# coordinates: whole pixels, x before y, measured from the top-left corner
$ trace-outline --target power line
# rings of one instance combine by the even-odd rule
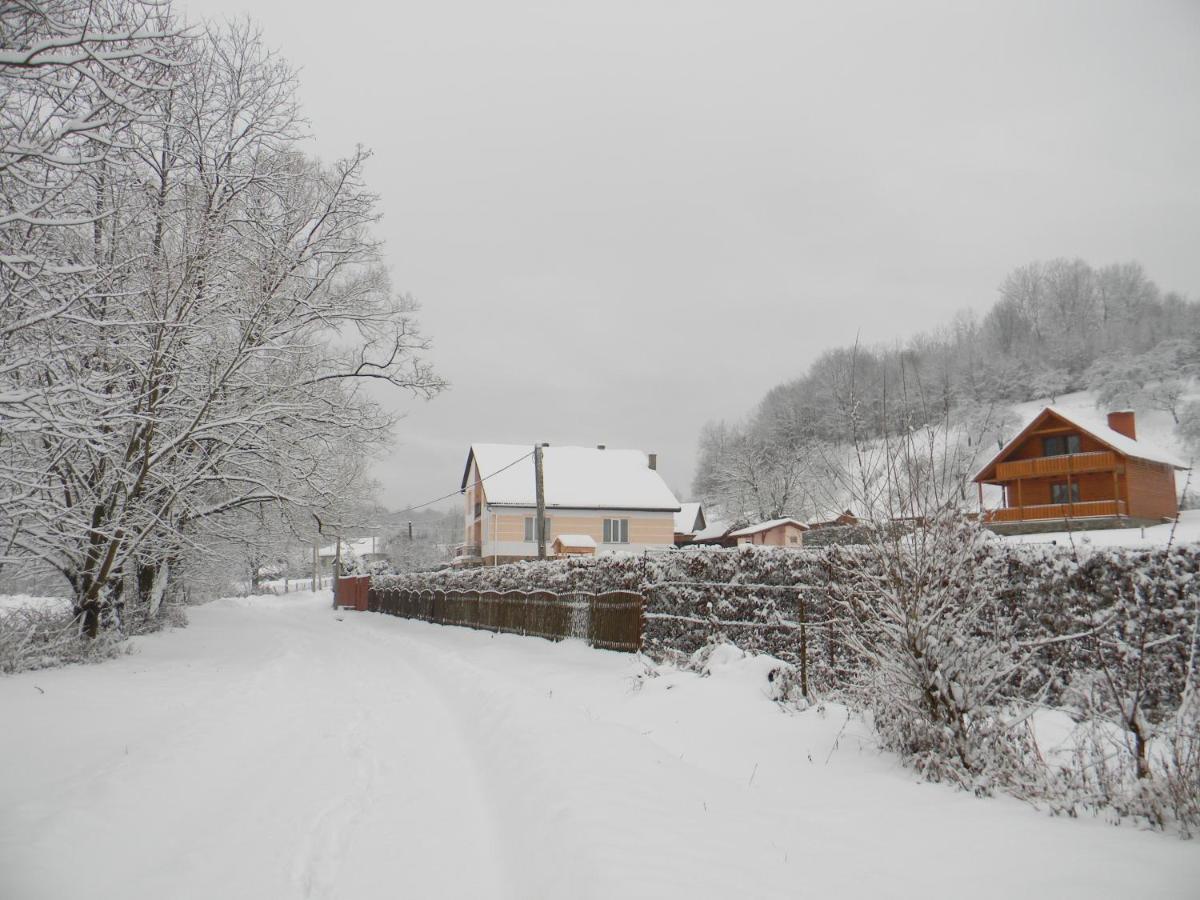
[[[450,498],[463,493],[463,489],[461,488],[442,496],[398,511],[397,514],[401,514],[423,508]],[[530,452],[490,474],[479,479],[479,483],[497,475],[534,455],[535,451],[531,450]]]

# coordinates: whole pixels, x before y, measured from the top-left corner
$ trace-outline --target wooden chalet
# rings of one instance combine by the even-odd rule
[[[1110,412],[1105,423],[1047,406],[972,479],[979,485],[981,508],[984,485],[996,485],[1003,490],[1003,507],[984,513],[986,522],[999,530],[1061,530],[1065,520],[1092,520],[1091,527],[1126,527],[1158,523],[1178,516],[1175,470],[1188,467],[1163,452],[1137,440],[1134,412]]]

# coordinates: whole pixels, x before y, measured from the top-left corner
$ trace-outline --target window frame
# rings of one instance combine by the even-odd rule
[[[1042,449],[1044,457],[1067,455],[1073,455],[1081,452],[1081,435],[1073,433],[1056,435],[1047,435],[1042,438]],[[1052,452],[1052,448],[1062,448]]]
[[[537,543],[536,528],[536,516],[524,516],[524,543]],[[544,526],[547,545],[551,542],[552,526],[552,517],[546,516],[544,519]]]
[[[602,544],[629,544],[629,518],[609,518],[605,517],[603,521],[602,530]]]
[[[1051,503],[1060,505],[1077,503],[1081,502],[1080,497],[1080,486],[1078,481],[1064,482],[1054,482],[1050,485],[1051,495]],[[1067,499],[1060,499],[1063,493],[1069,498]],[[1057,493],[1061,490],[1062,494]]]

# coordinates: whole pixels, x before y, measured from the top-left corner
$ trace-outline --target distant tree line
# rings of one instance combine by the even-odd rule
[[[803,376],[772,388],[744,422],[711,422],[702,430],[694,493],[736,521],[837,512],[863,477],[853,453],[873,440],[942,427],[944,465],[965,476],[978,449],[997,445],[1014,427],[1010,404],[1087,389],[1097,391],[1098,404],[1112,408],[1138,405],[1170,412],[1185,439],[1200,442],[1200,407],[1185,403],[1187,386],[1200,368],[1200,304],[1159,288],[1135,261],[1094,268],[1082,260],[1057,259],[1020,266],[1003,279],[997,300],[982,318],[963,311],[944,327],[893,345],[840,347],[822,354]]]

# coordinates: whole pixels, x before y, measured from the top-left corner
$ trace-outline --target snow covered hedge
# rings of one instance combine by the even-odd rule
[[[869,597],[876,563],[870,552],[854,546],[833,546],[812,551],[749,547],[520,563],[374,577],[374,587],[414,590],[641,591],[646,597],[645,650],[655,656],[690,655],[707,643],[722,639],[799,664],[802,617],[809,678],[817,690],[835,690],[856,665],[843,640],[856,625],[852,601]],[[1150,664],[1154,671],[1145,688],[1147,706],[1153,710],[1173,708],[1179,704],[1188,668],[1200,655],[1186,636],[1195,634],[1200,548],[1187,544],[1164,551],[1100,548],[1077,552],[1070,548],[1015,545],[992,541],[979,546],[973,575],[995,602],[986,605],[978,627],[992,632],[992,617],[1005,616],[1011,637],[1034,649],[1018,674],[1022,693],[1056,704],[1069,693],[1075,673],[1094,670],[1100,653]],[[1150,648],[1137,652],[1134,639],[1149,628],[1157,637]]]

